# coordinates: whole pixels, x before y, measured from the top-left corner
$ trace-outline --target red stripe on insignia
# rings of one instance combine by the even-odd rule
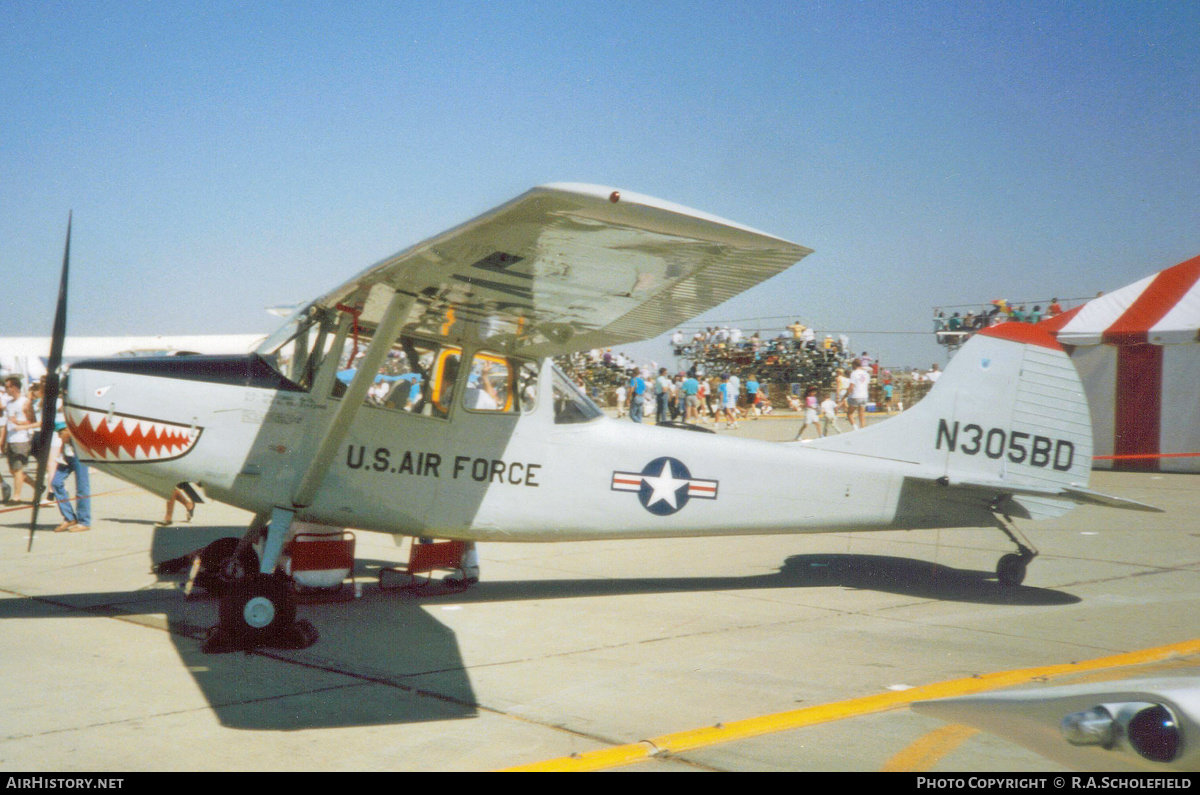
[[[1200,255],[1160,272],[1149,285],[1117,320],[1104,332],[1103,342],[1116,344],[1143,343],[1148,342],[1148,330],[1160,321],[1200,279]]]

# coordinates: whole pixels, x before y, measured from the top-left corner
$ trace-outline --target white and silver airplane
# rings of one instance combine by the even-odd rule
[[[913,703],[914,712],[975,727],[1012,741],[1057,762],[1082,770],[1109,771],[1200,771],[1200,679],[1192,675],[1175,675],[1016,690]]]
[[[1035,552],[1016,532],[1011,520],[1054,517],[1081,503],[1155,510],[1087,490],[1092,446],[1087,403],[1074,368],[1056,341],[1032,325],[1009,323],[980,333],[958,353],[932,392],[911,410],[864,430],[804,443],[772,443],[610,420],[553,365],[550,356],[652,338],[784,270],[811,250],[727,220],[643,195],[588,184],[540,186],[464,224],[384,260],[298,310],[251,355],[108,359],[76,363],[70,370],[65,402],[66,420],[86,462],[166,497],[181,482],[199,483],[208,496],[255,513],[256,519],[220,571],[230,581],[221,598],[221,631],[245,644],[264,643],[294,620],[295,606],[277,566],[293,523],[467,541],[558,541],[995,526],[1018,546],[999,560],[998,578],[1019,585]],[[467,544],[458,575],[469,583],[479,576],[473,544]],[[261,558],[245,555],[257,541]]]

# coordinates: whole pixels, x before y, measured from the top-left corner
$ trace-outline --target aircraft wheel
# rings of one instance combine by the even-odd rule
[[[232,537],[225,537],[210,543],[200,553],[200,559],[202,576],[198,578],[198,584],[217,594],[225,592],[229,585],[259,571],[259,562],[257,554],[249,547],[235,558],[234,554],[239,543],[239,539]]]
[[[294,622],[296,609],[287,585],[283,578],[272,575],[253,574],[240,581],[233,583],[219,605],[219,627],[245,648],[262,644],[291,628]]]
[[[1020,554],[1011,553],[1002,556],[998,562],[996,571],[999,582],[1006,587],[1012,587],[1019,586],[1025,578],[1028,559]]]

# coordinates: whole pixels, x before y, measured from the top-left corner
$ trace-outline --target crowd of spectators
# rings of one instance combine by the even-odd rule
[[[717,380],[722,375],[737,377],[742,383],[753,380],[774,385],[778,394],[772,398],[777,408],[786,406],[784,392],[790,392],[792,384],[830,383],[837,368],[848,369],[851,358],[848,337],[827,335],[820,342],[813,331],[797,321],[785,332],[771,339],[757,332],[747,335],[739,328],[727,326],[705,328],[689,336],[677,330],[671,340],[675,361],[680,362],[685,377]],[[582,381],[591,396],[603,405],[614,405],[615,391],[620,385],[628,386],[630,379],[639,373],[646,378],[654,378],[662,365],[656,361],[639,361],[623,352],[595,349],[561,358],[559,365]]]
[[[671,343],[677,366],[669,369],[656,361],[641,362],[625,353],[602,348],[561,357],[558,362],[599,405],[617,409],[618,417],[628,412],[639,387],[650,392],[643,404],[648,419],[658,415],[658,381],[665,374],[670,394],[665,400],[669,421],[687,417],[687,396],[697,390],[698,419],[716,424],[719,415],[728,423],[739,417],[752,418],[777,410],[804,412],[804,398],[812,388],[820,395],[835,394],[839,408],[845,409],[846,380],[858,361],[870,376],[868,406],[875,411],[899,410],[918,401],[933,383],[922,370],[893,374],[865,351],[855,355],[850,348],[850,341],[845,334],[818,334],[798,320],[774,337],[757,332],[747,334],[734,326],[709,327],[686,335],[681,329],[672,335]],[[724,397],[732,391],[737,414],[730,420]]]
[[[953,312],[948,318],[942,309],[936,308],[934,314],[934,330],[939,344],[955,348],[962,344],[977,331],[1004,322],[1019,322],[1036,323],[1063,313],[1059,299],[1055,297],[1050,299],[1045,308],[1040,304],[1031,304],[1032,308],[1027,310],[1025,304],[1014,304],[1004,299],[994,299],[977,312],[969,311],[962,315],[958,312]]]

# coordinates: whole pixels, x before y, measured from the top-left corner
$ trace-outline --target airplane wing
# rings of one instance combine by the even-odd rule
[[[93,337],[89,336],[69,336],[64,339],[63,356],[67,359],[97,358],[127,355],[171,354],[183,351],[206,354],[222,354],[245,353],[252,350],[266,338],[264,333],[242,334],[157,335]],[[0,337],[0,357],[46,357],[50,351],[51,337]]]
[[[1176,675],[1021,689],[915,702],[912,711],[958,724],[967,724],[1015,742],[1061,764],[1088,771],[1200,770],[1200,748],[1194,739],[1200,735],[1200,679],[1185,670]]]
[[[563,183],[540,186],[449,231],[415,245],[372,266],[316,301],[317,307],[351,309],[367,334],[380,317],[393,289],[413,298],[405,327],[449,340],[486,339],[490,347],[541,357],[653,338],[788,268],[812,250],[736,223],[644,195],[599,186]]]

